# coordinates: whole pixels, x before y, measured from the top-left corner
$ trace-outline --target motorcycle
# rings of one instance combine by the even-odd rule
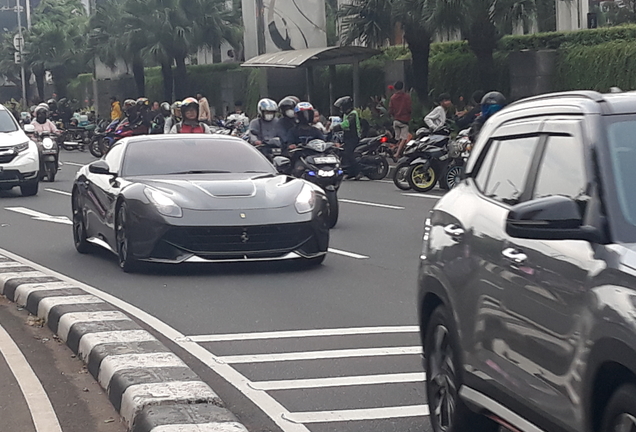
[[[120,121],[121,120],[117,119],[112,121],[104,120],[99,123],[92,136],[88,147],[91,154],[96,157],[99,158],[103,156],[102,149],[101,140],[107,135],[114,132],[116,128]]]
[[[426,150],[430,145],[438,147],[445,145],[449,138],[450,133],[450,129],[446,128],[441,129],[433,134],[426,128],[420,128],[416,133],[416,138],[407,143],[403,152],[403,156],[398,161],[398,163],[393,172],[393,181],[396,187],[401,190],[409,190],[412,188],[408,180],[407,174],[414,160],[427,156]]]
[[[411,160],[408,163],[408,169],[405,175],[410,188],[418,192],[427,192],[434,188],[438,182],[441,175],[445,170],[449,162],[448,152],[446,147],[450,139],[450,130],[446,135],[446,130],[441,131],[436,131],[432,134],[420,140]]]
[[[258,150],[266,157],[272,162],[275,157],[282,155],[282,143],[280,138],[276,137],[269,140],[261,142],[261,144],[257,145],[256,148]]]
[[[389,169],[389,164],[386,155],[389,151],[386,144],[390,139],[385,135],[380,135],[375,137],[362,139],[354,150],[353,157],[353,162],[357,172],[363,174],[371,180],[381,180],[387,176]],[[350,174],[351,167],[344,167],[345,173]]]
[[[73,117],[69,123],[68,128],[64,131],[62,143],[62,148],[68,151],[76,150],[85,151],[85,146],[90,144],[94,133],[96,129],[96,125],[92,123],[88,120],[88,115],[83,114]]]
[[[464,167],[472,149],[472,143],[468,135],[469,133],[469,129],[460,131],[456,139],[448,144],[448,151],[450,162],[448,165],[439,182],[442,189],[450,190],[456,186],[461,180],[463,176]]]
[[[290,152],[292,163],[292,173],[294,177],[301,178],[320,186],[325,192],[329,205],[329,211],[327,219],[328,228],[333,228],[337,222],[339,214],[339,209],[337,193],[345,174],[341,168],[341,160],[337,153],[341,150],[331,142],[327,142],[318,139],[314,139],[305,144],[301,144],[296,148]]]
[[[36,133],[34,127],[32,130],[25,125],[25,132],[31,137],[38,147],[40,155],[40,180],[44,180],[45,176],[48,182],[54,182],[58,170],[59,152],[59,147],[56,139],[51,138],[53,135],[48,132]]]

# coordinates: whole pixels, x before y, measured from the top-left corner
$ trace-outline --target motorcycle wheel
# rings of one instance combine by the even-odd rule
[[[57,169],[56,162],[46,162],[45,165],[45,171],[48,183],[49,182],[54,182],[55,180]]]
[[[393,173],[393,181],[395,185],[398,189],[406,191],[412,189],[407,179],[407,174],[409,170],[409,166],[408,162],[404,162],[397,165]]]
[[[326,191],[326,195],[328,202],[329,206],[329,210],[327,218],[327,225],[329,229],[333,228],[337,224],[339,213],[339,205],[337,197],[337,192],[333,191]]]
[[[407,173],[407,180],[412,189],[418,192],[427,192],[433,189],[438,180],[438,173],[428,164],[418,164],[410,167]]]
[[[90,152],[94,157],[101,158],[103,154],[101,149],[100,140],[98,139],[93,139],[89,145],[89,150]]]
[[[389,163],[385,157],[381,157],[377,164],[372,171],[368,171],[364,174],[371,180],[380,180],[384,179],[387,175],[389,170]]]
[[[448,190],[453,189],[461,180],[464,169],[464,167],[456,165],[449,168],[446,173],[444,180],[446,184]]]

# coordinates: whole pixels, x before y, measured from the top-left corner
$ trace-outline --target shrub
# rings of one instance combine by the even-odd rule
[[[527,49],[556,49],[560,48],[566,44],[581,46],[590,46],[618,40],[629,41],[636,41],[636,25],[624,25],[626,26],[611,27],[565,32],[551,32],[523,35],[511,35],[505,36],[500,40],[499,49],[505,51],[517,51]]]

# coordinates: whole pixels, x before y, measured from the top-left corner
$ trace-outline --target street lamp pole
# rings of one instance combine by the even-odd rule
[[[20,58],[21,73],[22,89],[22,99],[24,106],[27,106],[28,104],[26,93],[26,76],[24,64],[23,53],[23,48],[24,42],[22,31],[21,17],[20,6],[20,0],[16,0],[17,10],[17,16],[19,36],[20,41],[18,45],[18,50]]]

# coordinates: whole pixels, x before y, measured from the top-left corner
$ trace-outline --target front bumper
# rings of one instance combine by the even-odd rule
[[[32,142],[28,149],[20,153],[12,155],[4,154],[0,161],[0,189],[6,190],[24,183],[37,179],[39,168],[39,156],[37,146]]]

